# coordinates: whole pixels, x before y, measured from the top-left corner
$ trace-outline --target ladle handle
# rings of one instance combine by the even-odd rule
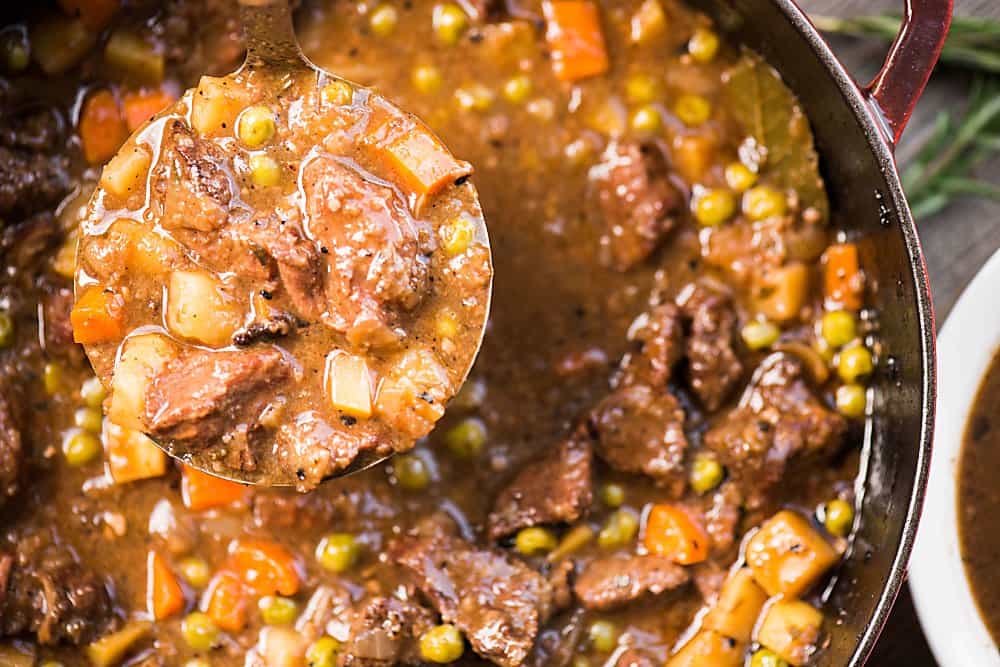
[[[295,35],[291,9],[288,0],[239,0],[239,8],[247,49],[246,63],[251,66],[258,65],[293,67],[300,67],[308,64],[302,53]]]
[[[893,145],[897,143],[936,64],[947,37],[952,18],[953,0],[905,0],[905,11],[899,32],[891,47],[880,71],[864,90],[876,113],[883,121],[890,141]]]

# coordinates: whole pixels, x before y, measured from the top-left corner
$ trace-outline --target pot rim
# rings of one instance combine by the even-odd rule
[[[935,327],[929,281],[922,248],[914,221],[904,194],[894,158],[888,123],[875,103],[848,72],[828,44],[794,0],[772,0],[804,38],[831,77],[854,116],[856,124],[862,129],[888,186],[886,202],[888,219],[897,221],[905,243],[912,281],[915,287],[915,308],[919,329],[921,372],[921,407],[919,447],[913,487],[905,512],[900,540],[895,547],[894,557],[871,618],[867,621],[848,665],[852,667],[863,665],[873,648],[888,618],[906,575],[907,563],[915,541],[929,474],[935,418],[936,388]]]

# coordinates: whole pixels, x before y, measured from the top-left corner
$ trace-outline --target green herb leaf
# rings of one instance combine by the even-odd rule
[[[819,212],[822,220],[828,220],[829,202],[819,170],[813,135],[808,120],[790,89],[784,84],[777,72],[758,56],[746,52],[739,62],[723,74],[723,96],[736,122],[740,124],[749,139],[740,150],[742,159],[759,160],[760,175],[777,187],[796,191],[803,209],[814,208]]]

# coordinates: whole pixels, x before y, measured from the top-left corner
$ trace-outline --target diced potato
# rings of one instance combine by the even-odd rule
[[[59,275],[67,279],[72,280],[74,276],[76,268],[76,253],[79,237],[79,233],[78,228],[74,228],[67,234],[52,260],[52,268]]]
[[[779,599],[769,605],[758,629],[756,640],[761,644],[774,652],[790,664],[797,667],[806,663],[815,651],[823,619],[822,613],[811,605],[800,600],[792,599]]]
[[[265,667],[302,667],[306,648],[306,642],[300,633],[289,628],[273,626],[263,628],[260,632],[257,649]]]
[[[372,387],[371,376],[366,359],[337,350],[328,355],[326,363],[326,385],[332,405],[341,412],[359,418],[370,418],[372,411],[371,399]]]
[[[803,308],[808,291],[809,279],[808,269],[802,262],[791,262],[784,266],[767,272],[762,278],[757,288],[758,296],[756,304],[759,312],[774,321],[783,322],[796,318]]]
[[[133,144],[123,149],[108,162],[103,171],[100,182],[101,187],[117,197],[126,198],[135,193],[142,192],[145,188],[147,172],[151,163],[151,156],[149,152],[144,146]]]
[[[154,444],[152,440],[140,432],[135,430],[125,428],[110,422],[105,425],[102,433],[107,454],[108,470],[115,483],[122,484],[137,480],[158,477],[166,473],[167,455]]]
[[[193,94],[191,121],[193,128],[203,136],[213,136],[221,134],[232,134],[238,114],[246,105],[246,101],[234,85],[223,78],[203,76]]]
[[[108,237],[123,244],[123,254],[127,259],[129,269],[138,273],[159,274],[170,270],[183,255],[179,245],[169,238],[162,236],[150,227],[127,219],[121,219],[114,222],[108,232]]]
[[[86,654],[94,667],[113,667],[120,664],[127,653],[140,641],[146,638],[152,632],[152,624],[147,621],[131,621],[116,632],[105,636],[86,647]]]
[[[800,514],[784,509],[767,520],[748,542],[746,550],[746,561],[757,583],[771,596],[781,594],[797,597],[812,587],[838,559],[837,552]]]
[[[632,17],[630,23],[630,40],[637,44],[645,44],[654,40],[665,32],[666,24],[666,17],[659,0],[645,0]]]
[[[198,341],[211,346],[224,346],[230,342],[232,335],[239,324],[239,313],[236,306],[222,290],[221,284],[207,272],[197,271],[175,271],[170,274],[167,291],[166,319],[168,328],[177,335]]]
[[[672,162],[680,176],[689,184],[694,184],[702,181],[710,166],[715,150],[715,143],[711,138],[701,135],[678,135],[672,140],[670,153]]]
[[[46,74],[55,75],[66,71],[78,63],[97,42],[98,33],[87,28],[80,20],[62,16],[53,16],[37,23],[31,28],[30,39],[32,56]]]
[[[158,83],[163,80],[164,72],[164,56],[155,46],[131,29],[117,29],[111,35],[106,43],[104,55],[105,62],[118,72],[131,78],[154,83]]]
[[[665,667],[739,667],[743,665],[746,645],[716,632],[711,630],[703,630],[698,633],[667,661]]]
[[[124,428],[140,430],[144,427],[141,416],[145,411],[145,394],[152,376],[161,371],[168,361],[175,356],[175,351],[167,339],[159,334],[145,334],[128,338],[125,342],[116,364],[112,384],[112,389],[108,417],[110,421]]]
[[[395,428],[413,437],[421,437],[427,434],[444,413],[446,396],[450,394],[450,381],[445,368],[436,360],[430,351],[417,349],[406,352],[396,365],[394,372],[380,383],[377,394],[375,412]]]
[[[749,642],[755,625],[762,609],[768,598],[767,593],[755,582],[749,569],[741,568],[727,578],[723,585],[717,601],[705,617],[703,623],[704,628],[713,630],[742,642]]]

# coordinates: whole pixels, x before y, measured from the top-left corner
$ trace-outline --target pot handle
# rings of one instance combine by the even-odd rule
[[[884,123],[888,137],[893,145],[897,143],[926,84],[938,59],[948,33],[952,16],[953,0],[906,0],[905,12],[900,29],[878,74],[863,90],[877,115]]]

